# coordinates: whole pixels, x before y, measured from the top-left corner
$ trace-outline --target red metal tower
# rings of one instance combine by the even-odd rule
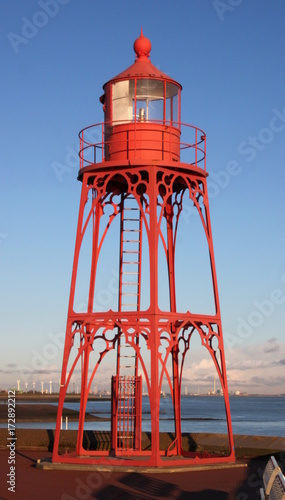
[[[134,43],[136,59],[132,65],[103,86],[104,94],[100,99],[104,112],[104,122],[83,129],[80,133],[80,165],[79,176],[82,186],[68,314],[53,456],[53,462],[142,466],[189,465],[199,463],[229,462],[234,460],[234,452],[219,303],[209,211],[206,177],[206,137],[203,131],[194,126],[181,123],[181,85],[156,68],[150,61],[151,42],[142,34]],[[184,371],[193,333],[197,335],[213,362],[223,392],[229,445],[227,454],[219,455],[190,451],[184,447],[181,426],[181,392]],[[176,248],[180,220],[186,200],[191,202],[197,212],[206,240],[209,255],[215,310],[213,314],[191,313],[191,303],[183,312],[177,304],[177,291],[180,286],[175,275],[177,261]],[[88,397],[101,371],[108,378],[111,395],[111,444],[107,450],[87,449],[84,445],[84,427]],[[76,373],[80,376],[80,408],[76,450],[69,454],[59,455],[60,425],[65,399]],[[164,450],[160,443],[160,400],[165,380],[172,399],[175,432],[171,445]],[[100,308],[96,302],[96,295],[100,290],[102,277],[112,257],[117,261],[117,287],[113,282],[108,294],[115,300]],[[148,398],[151,426],[151,447],[146,449],[142,437],[142,385]],[[83,288],[86,292],[86,306],[78,306]],[[161,273],[167,276],[168,287],[161,287]],[[191,255],[191,247],[184,256],[186,267]],[[113,366],[113,375],[109,377],[110,366]]]

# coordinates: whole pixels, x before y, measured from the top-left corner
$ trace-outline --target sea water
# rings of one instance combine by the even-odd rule
[[[285,397],[239,396],[230,398],[232,425],[234,434],[269,436],[285,437]],[[181,398],[181,420],[182,432],[197,433],[201,432],[220,433],[227,433],[227,427],[224,403],[223,397],[215,396],[191,396]],[[174,427],[172,401],[170,396],[165,396],[160,403],[160,432],[174,432]],[[87,402],[86,411],[98,417],[105,418],[110,418],[111,400],[97,400]],[[151,418],[148,397],[142,397],[142,431],[151,432]],[[16,424],[16,428],[55,428],[55,422],[20,422]],[[85,422],[84,430],[110,430],[110,421],[95,421],[93,422]],[[79,410],[79,402],[64,404],[67,409]],[[68,422],[68,429],[77,429],[77,422]],[[63,426],[65,429],[65,419],[63,410]],[[2,423],[0,427],[6,427]]]

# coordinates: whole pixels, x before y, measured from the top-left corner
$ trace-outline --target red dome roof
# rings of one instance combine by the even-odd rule
[[[182,88],[180,84],[171,78],[153,65],[150,60],[151,43],[149,39],[144,36],[141,29],[141,35],[135,40],[134,45],[134,50],[136,54],[136,59],[134,63],[125,70],[104,84],[103,89],[107,83],[114,81],[130,79],[136,77],[140,77],[160,79],[160,80],[164,79],[168,81],[172,82]]]

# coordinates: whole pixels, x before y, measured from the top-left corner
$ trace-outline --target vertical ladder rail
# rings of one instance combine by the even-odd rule
[[[118,312],[130,311],[134,312],[140,310],[141,287],[142,220],[141,211],[134,196],[121,194],[120,244],[120,259]],[[117,435],[118,435],[117,444],[118,449],[125,450],[136,447],[136,420],[141,421],[137,419],[136,398],[136,382],[138,375],[138,358],[136,352],[132,346],[126,343],[126,339],[122,336],[122,332],[118,330],[117,358],[118,396],[119,412],[118,410]],[[135,341],[138,345],[138,334]]]

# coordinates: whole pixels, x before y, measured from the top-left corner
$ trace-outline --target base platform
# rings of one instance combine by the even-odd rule
[[[54,463],[49,459],[37,459],[36,468],[44,470],[66,470],[107,472],[123,472],[128,473],[132,472],[147,473],[151,473],[155,474],[164,473],[193,472],[211,470],[230,469],[243,467],[247,467],[247,464],[243,462],[237,463],[208,464],[200,465],[195,464],[184,466],[175,466],[151,467],[147,466],[135,467],[131,465],[123,466],[116,466],[85,464],[72,464]]]

